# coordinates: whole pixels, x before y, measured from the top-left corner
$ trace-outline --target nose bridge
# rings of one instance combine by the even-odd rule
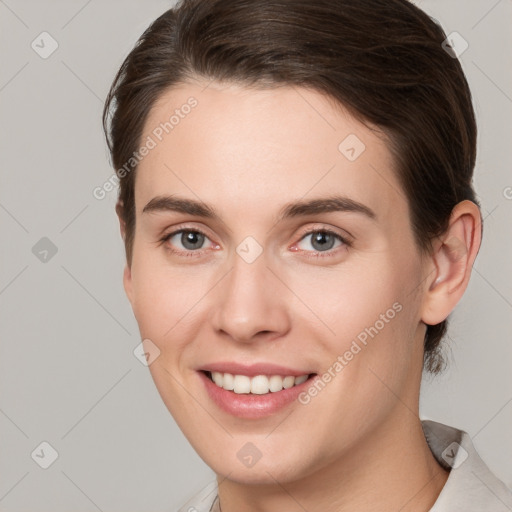
[[[231,270],[222,282],[215,300],[213,319],[214,328],[218,332],[223,332],[235,340],[241,342],[251,342],[258,333],[264,333],[268,336],[278,336],[284,334],[289,328],[289,319],[284,288],[268,266],[269,262],[262,251],[257,255],[254,246],[251,247],[251,241],[241,243],[233,255]],[[284,290],[279,289],[280,285]]]

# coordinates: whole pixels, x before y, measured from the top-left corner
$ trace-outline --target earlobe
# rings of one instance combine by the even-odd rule
[[[451,214],[449,226],[446,232],[435,241],[430,261],[434,265],[428,280],[429,286],[425,293],[425,299],[423,303],[422,320],[426,325],[435,325],[445,320],[455,307],[467,288],[473,264],[478,253],[481,241],[481,218],[478,206],[472,202],[466,200],[456,205]]]

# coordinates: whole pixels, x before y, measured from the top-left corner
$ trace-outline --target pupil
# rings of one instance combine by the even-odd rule
[[[334,237],[328,233],[322,232],[317,232],[313,237],[312,243],[314,247],[316,243],[320,243],[319,248],[315,247],[316,250],[328,250],[332,248],[334,244]]]
[[[200,248],[202,244],[205,236],[200,233],[196,232],[182,232],[181,242],[185,248],[190,249],[195,249]]]

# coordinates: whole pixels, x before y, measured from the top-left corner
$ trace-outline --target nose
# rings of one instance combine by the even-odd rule
[[[263,254],[250,264],[237,254],[234,254],[232,268],[225,278],[219,283],[214,300],[212,323],[216,333],[226,336],[239,343],[253,343],[258,340],[272,340],[286,334],[291,329],[289,307],[291,303],[287,294],[288,290],[276,276],[276,271],[268,267],[268,263]]]

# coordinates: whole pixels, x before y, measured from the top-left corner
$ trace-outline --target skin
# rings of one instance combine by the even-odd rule
[[[465,200],[454,209],[448,231],[433,243],[432,254],[421,254],[414,240],[407,201],[394,173],[394,164],[382,133],[366,127],[317,91],[288,87],[261,89],[196,81],[173,88],[160,98],[147,118],[142,140],[192,95],[199,103],[139,164],[135,184],[136,222],[132,261],[124,270],[124,286],[144,339],[150,339],[161,352],[149,368],[162,399],[194,449],[217,474],[222,511],[350,511],[430,510],[448,476],[431,454],[421,429],[418,407],[426,323],[438,323],[449,315],[465,291],[480,242],[480,215],[477,206]],[[221,410],[209,398],[195,370],[213,361],[271,362],[322,374],[349,348],[353,340],[398,301],[403,308],[306,406],[296,402],[276,414],[260,419],[238,419]],[[357,212],[339,211],[278,220],[279,211],[288,202],[328,197],[335,192],[365,205],[375,213],[375,220]],[[219,221],[172,211],[142,212],[150,199],[171,194],[208,203],[218,213]],[[208,236],[199,250],[182,246],[180,235],[161,243],[160,238],[179,229],[200,230]],[[323,252],[306,231],[330,229],[350,240],[350,246],[335,240],[333,248]],[[367,148],[355,161],[349,161],[337,147],[350,134],[356,134]],[[264,251],[253,263],[247,263],[235,250],[248,235],[254,238]],[[237,458],[238,451],[249,441],[261,451],[261,459],[249,469]]]

